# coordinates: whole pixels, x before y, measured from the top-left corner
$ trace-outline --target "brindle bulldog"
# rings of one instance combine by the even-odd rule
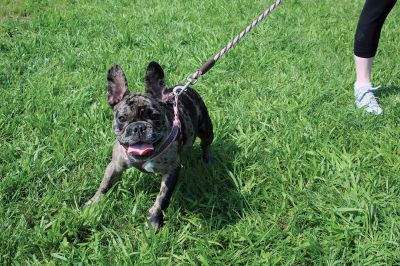
[[[145,93],[130,93],[124,71],[117,65],[113,65],[108,72],[108,101],[113,111],[114,116],[113,125],[113,130],[116,136],[116,140],[113,148],[112,159],[107,167],[102,181],[95,195],[80,207],[83,208],[96,201],[118,180],[125,169],[133,166],[141,171],[162,174],[161,188],[153,206],[149,209],[148,220],[156,231],[163,225],[163,212],[167,208],[178,178],[182,158],[191,148],[197,135],[201,140],[202,156],[205,163],[210,161],[210,146],[213,140],[213,127],[206,106],[198,93],[190,88],[179,96],[178,106],[180,122],[180,129],[176,138],[170,143],[166,144],[170,139],[174,118],[173,104],[165,100],[165,95],[172,92],[172,88],[166,88],[163,69],[157,62],[152,62],[148,65],[145,80]]]

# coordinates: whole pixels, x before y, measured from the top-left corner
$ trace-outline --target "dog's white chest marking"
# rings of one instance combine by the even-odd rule
[[[180,162],[180,159],[178,155],[178,146],[176,142],[175,142],[161,155],[157,158],[151,159],[145,163],[144,163],[142,167],[145,171],[155,173],[165,173],[170,171],[174,169],[179,166]]]
[[[153,162],[152,161],[145,163],[143,166],[143,168],[145,171],[154,173],[155,172],[154,169],[156,168],[156,164]]]

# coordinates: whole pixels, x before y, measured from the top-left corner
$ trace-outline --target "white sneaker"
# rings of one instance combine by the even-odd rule
[[[366,107],[364,111],[378,115],[382,114],[382,110],[377,101],[374,95],[374,91],[378,89],[380,86],[374,88],[369,84],[365,85],[363,85],[359,87],[354,86],[354,92],[356,100],[355,102],[357,107],[358,108],[362,108]]]

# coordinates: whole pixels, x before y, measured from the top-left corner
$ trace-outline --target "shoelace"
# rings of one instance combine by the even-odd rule
[[[362,101],[365,96],[369,93],[372,93],[381,87],[382,86],[379,86],[375,87],[370,87],[372,88],[367,90],[359,97],[357,97],[357,101],[360,102]],[[377,104],[376,100],[373,98],[371,99],[370,100],[370,101],[373,100],[376,102],[372,104]]]

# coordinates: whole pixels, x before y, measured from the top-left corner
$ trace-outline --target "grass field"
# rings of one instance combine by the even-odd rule
[[[156,60],[165,68],[169,85],[179,83],[222,47],[264,9],[271,4],[272,0],[136,1],[66,1],[0,0],[0,264],[205,265],[400,265],[400,259],[400,85],[399,51],[400,9],[396,5],[385,25],[372,78],[382,89],[378,94],[384,113],[379,117],[365,114],[354,108],[353,89],[354,75],[352,53],[354,29],[363,4],[363,0],[351,1],[287,1],[216,65],[195,87],[205,100],[214,124],[216,138],[213,144],[214,164],[206,165],[201,162],[198,143],[185,162],[178,185],[166,214],[166,224],[158,234],[144,228],[147,212],[159,191],[160,177],[150,174],[142,174],[133,169],[126,172],[123,180],[97,205],[82,212],[77,208],[95,192],[111,155],[113,136],[111,129],[112,112],[106,100],[106,72],[113,62],[120,64],[126,72],[131,91],[142,91],[144,72],[149,61]]]

